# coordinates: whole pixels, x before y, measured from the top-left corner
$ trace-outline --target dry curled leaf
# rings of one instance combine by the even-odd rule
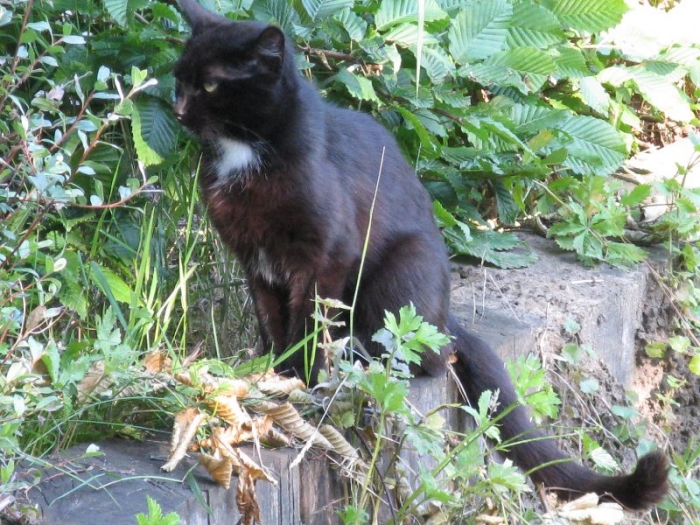
[[[218,395],[213,398],[206,401],[206,405],[212,412],[212,414],[222,419],[229,424],[235,427],[239,427],[251,420],[250,416],[240,405],[236,396],[230,395]]]
[[[333,451],[341,457],[341,465],[345,473],[358,479],[364,480],[366,474],[369,470],[369,466],[360,456],[356,448],[351,445],[340,431],[329,425],[322,425],[319,429],[320,433],[331,443]]]
[[[229,397],[244,398],[250,393],[250,384],[246,381],[239,379],[223,379],[218,382],[216,390],[216,394],[227,396]]]
[[[142,361],[143,365],[147,373],[156,374],[162,372],[169,372],[171,369],[172,361],[163,350],[155,350],[145,355]]]
[[[315,427],[302,418],[294,406],[287,402],[279,405],[271,402],[261,402],[253,405],[255,409],[270,416],[278,425],[295,437],[305,442],[313,441],[313,444],[324,449],[332,449],[332,446],[328,440],[319,433]]]
[[[111,380],[105,376],[105,364],[103,359],[92,363],[88,371],[81,381],[77,384],[78,400],[79,404],[85,403],[91,395],[98,394],[107,390],[112,386]]]
[[[624,521],[624,513],[622,508],[619,504],[612,502],[605,502],[598,504],[599,498],[597,494],[589,493],[577,499],[564,504],[543,516],[543,523],[569,523],[579,525],[615,525]]]
[[[202,452],[199,456],[199,463],[203,465],[215,482],[223,486],[227,489],[230,487],[233,469],[232,464],[232,459],[229,457],[222,457],[220,454],[212,455]]]
[[[260,509],[255,488],[255,478],[247,472],[240,475],[237,483],[236,500],[237,506],[241,516],[240,524],[244,525],[252,525],[256,523],[260,523]]]
[[[302,380],[296,377],[288,378],[284,378],[276,377],[276,378],[260,381],[256,385],[259,390],[268,395],[276,396],[279,395],[289,395],[292,391],[299,390],[306,390],[306,385]]]
[[[174,424],[169,457],[167,462],[160,468],[168,473],[174,470],[179,462],[184,456],[190,443],[194,437],[198,428],[206,418],[207,414],[194,407],[190,407],[176,415]]]

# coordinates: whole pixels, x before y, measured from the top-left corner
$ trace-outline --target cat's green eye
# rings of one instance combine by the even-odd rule
[[[203,85],[203,89],[208,93],[213,93],[218,87],[218,83],[214,82],[205,82]]]

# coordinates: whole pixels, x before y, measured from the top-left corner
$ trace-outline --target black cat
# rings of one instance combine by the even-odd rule
[[[422,370],[444,380],[449,354],[456,354],[455,371],[472,404],[484,390],[499,391],[501,408],[518,402],[501,360],[479,339],[465,331],[449,313],[449,269],[447,253],[433,217],[430,198],[389,133],[368,115],[326,104],[296,68],[292,45],[278,28],[257,22],[235,22],[203,9],[195,0],[180,0],[193,32],[175,69],[177,96],[174,110],[180,122],[201,138],[204,148],[200,187],[210,215],[223,240],[235,253],[246,272],[265,346],[280,353],[303,338],[316,296],[339,299],[350,305],[357,283],[366,231],[371,230],[354,316],[354,333],[372,352],[371,337],[381,326],[385,310],[396,312],[411,301],[426,320],[454,336],[454,344],[440,355],[426,352]],[[667,490],[667,461],[658,451],[641,457],[633,474],[615,477],[602,476],[571,461],[530,422],[525,409],[519,406],[501,420],[501,435],[506,440],[530,440],[510,448],[509,457],[525,471],[560,460],[565,460],[533,471],[532,479],[568,496],[595,491],[635,510],[660,501]],[[285,364],[299,374],[305,369],[300,351]],[[371,226],[369,215],[378,178],[379,184]]]

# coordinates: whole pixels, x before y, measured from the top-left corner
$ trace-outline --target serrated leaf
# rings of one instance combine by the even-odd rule
[[[652,190],[651,185],[647,184],[640,184],[635,186],[632,190],[624,195],[620,199],[620,203],[625,206],[630,207],[636,206],[641,203],[645,200],[650,197]]]
[[[628,9],[624,0],[546,0],[541,3],[553,12],[561,22],[565,26],[578,31],[594,33],[613,27],[621,21],[623,15]]]
[[[324,19],[337,13],[344,9],[353,7],[354,1],[352,0],[301,0],[302,5],[310,17],[313,21]]]
[[[451,249],[459,254],[468,255],[505,269],[526,267],[534,263],[537,259],[536,253],[528,250],[525,245],[514,233],[500,233],[492,231],[472,230],[470,242],[461,242],[458,237],[451,236],[446,230],[446,239]],[[516,248],[522,248],[522,250],[512,251]]]
[[[405,120],[409,128],[412,128],[416,133],[424,150],[431,153],[437,150],[438,147],[433,136],[428,131],[423,124],[423,123],[415,114],[404,107],[398,106],[395,108]]]
[[[680,122],[688,122],[695,118],[688,99],[674,84],[670,79],[665,76],[661,76],[646,69],[634,68],[632,71],[632,79],[635,83],[641,95],[652,105],[664,113],[671,119]]]
[[[253,2],[252,10],[255,19],[276,24],[288,34],[295,34],[295,28],[300,27],[300,19],[299,15],[293,6],[293,3],[286,0],[265,0]]]
[[[578,79],[579,91],[582,101],[592,109],[598,113],[605,115],[609,114],[611,98],[608,93],[596,77],[589,76]]]
[[[564,38],[564,33],[561,29],[559,21],[556,16],[542,6],[527,2],[522,2],[514,4],[512,19],[510,20],[506,44],[508,48],[527,47],[546,48],[553,44],[561,42]]]
[[[366,21],[361,18],[350,9],[346,8],[335,14],[334,18],[341,24],[352,40],[359,41],[363,39],[366,33],[368,25]]]
[[[453,21],[448,32],[449,49],[456,62],[464,64],[489,57],[505,48],[506,42],[509,35],[509,24],[513,11],[513,6],[505,0],[496,0],[492,1],[476,3],[465,7]]]
[[[132,19],[135,11],[144,7],[147,5],[147,0],[104,0],[104,5],[111,17],[122,27],[127,27]]]
[[[576,173],[583,174],[593,174],[606,176],[615,171],[625,159],[627,153],[625,143],[620,133],[610,124],[604,121],[593,117],[576,115],[570,115],[566,120],[560,123],[558,130],[571,140],[566,142],[561,145],[566,148],[569,154],[563,164]],[[556,149],[558,145],[553,145],[552,149]]]
[[[648,253],[642,248],[636,245],[617,242],[608,242],[607,249],[606,260],[610,263],[614,265],[628,266],[632,264],[636,264],[643,261],[648,257]]]
[[[418,2],[415,0],[383,0],[375,16],[375,23],[377,31],[381,31],[398,24],[413,23],[418,21]],[[443,11],[435,0],[424,0],[424,20],[428,22],[447,18],[447,13]]]
[[[597,466],[601,468],[609,471],[613,471],[617,469],[618,465],[614,458],[606,451],[602,447],[598,447],[591,451],[590,455],[592,459]]]
[[[557,68],[556,77],[563,78],[580,78],[590,76],[592,73],[581,50],[571,46],[563,46],[558,49],[558,54],[553,58]]]
[[[549,75],[558,70],[550,55],[538,49],[530,47],[522,47],[499,52],[491,56],[483,62],[466,66],[460,69],[460,75],[472,77],[477,81],[485,85],[495,84],[501,86],[512,86],[526,94],[536,91],[543,85]]]
[[[520,211],[520,210],[513,198],[513,194],[510,188],[505,185],[502,179],[497,179],[490,182],[495,195],[499,219],[503,224],[508,225],[514,224]]]
[[[446,52],[440,46],[430,47],[424,46],[422,49],[421,67],[426,71],[432,83],[436,85],[441,84],[449,77],[454,76],[455,72],[455,67]],[[414,55],[417,55],[417,50],[412,48]]]
[[[512,104],[510,111],[510,117],[516,127],[517,133],[535,133],[544,130],[556,129],[560,123],[567,119],[569,115],[566,111],[558,110],[543,106],[539,106],[532,104]]]
[[[424,30],[421,30],[417,25],[410,23],[406,23],[395,26],[384,35],[384,39],[389,42],[395,42],[405,47],[409,47],[416,46],[420,41],[424,45],[435,45],[439,43],[436,37]]]
[[[147,166],[161,163],[164,157],[171,153],[174,149],[179,128],[169,109],[158,99],[154,97],[142,96],[135,102],[132,117],[132,122],[134,142],[139,159]]]
[[[336,75],[336,79],[346,86],[351,95],[360,100],[379,101],[371,81],[371,80],[363,76],[355,75],[346,69],[343,69]]]

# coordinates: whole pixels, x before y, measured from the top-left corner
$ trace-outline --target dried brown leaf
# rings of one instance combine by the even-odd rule
[[[186,386],[193,387],[194,389],[195,385],[189,373],[185,372],[181,372],[183,373],[175,373],[173,376],[177,381]]]
[[[255,487],[255,478],[248,472],[244,472],[239,475],[237,486],[236,501],[238,509],[242,517],[240,523],[243,525],[252,525],[256,523],[260,524],[260,507],[257,498]]]
[[[43,321],[45,317],[46,309],[45,305],[39,305],[30,312],[27,316],[25,324],[25,333],[28,334],[35,330]]]
[[[199,463],[202,464],[216,482],[228,489],[231,483],[231,478],[233,470],[232,465],[232,461],[230,457],[223,457],[220,455],[210,455],[203,452],[199,454]]]
[[[235,427],[239,427],[251,420],[250,416],[240,405],[236,396],[230,395],[219,395],[206,401],[206,405],[212,412],[212,414],[222,419],[229,424]]]
[[[147,373],[156,374],[162,372],[167,372],[171,371],[172,361],[167,355],[165,351],[158,349],[160,350],[155,350],[145,355],[142,361],[143,365]]]
[[[207,418],[207,414],[194,407],[190,407],[176,415],[172,434],[170,452],[167,463],[160,467],[163,470],[169,472],[175,469],[180,460],[184,457],[188,447],[195,435],[197,430],[202,423]]]
[[[313,445],[327,449],[332,449],[331,443],[312,425],[302,418],[294,406],[287,402],[280,405],[270,402],[261,402],[253,405],[254,409],[259,411],[268,415],[281,427],[295,437],[305,442],[313,441]]]
[[[256,385],[259,390],[268,395],[276,396],[287,395],[296,390],[306,390],[306,385],[302,380],[296,377],[288,378],[282,378],[278,376],[276,378],[260,381]]]
[[[250,384],[244,380],[238,379],[222,379],[218,381],[218,385],[216,391],[217,395],[222,395],[241,399],[246,397],[250,391]]]
[[[92,362],[88,371],[81,381],[77,384],[78,400],[79,404],[82,404],[86,402],[92,394],[98,394],[107,390],[112,384],[111,380],[105,376],[105,364],[103,360]]]

